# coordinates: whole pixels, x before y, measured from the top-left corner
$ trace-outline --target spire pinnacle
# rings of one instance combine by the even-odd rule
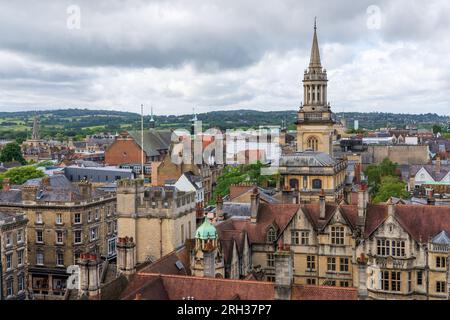
[[[310,63],[309,67],[312,68],[321,68],[321,64],[319,48],[317,36],[317,17],[315,17],[314,24],[314,33],[312,46],[311,53]]]

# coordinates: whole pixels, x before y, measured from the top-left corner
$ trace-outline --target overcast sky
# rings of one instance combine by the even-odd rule
[[[141,103],[145,104],[147,114],[152,104],[156,114],[178,114],[191,113],[194,106],[199,113],[215,110],[248,109],[265,110],[296,110],[302,100],[301,81],[309,60],[314,17],[318,16],[318,34],[323,66],[328,70],[329,82],[328,96],[334,111],[421,113],[433,112],[450,115],[450,0],[338,0],[334,1],[272,0],[194,0],[126,1],[114,0],[64,1],[0,0],[0,111],[39,110],[54,108],[96,108],[139,112]]]

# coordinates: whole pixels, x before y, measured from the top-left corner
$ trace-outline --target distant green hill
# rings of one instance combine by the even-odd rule
[[[118,132],[129,129],[140,129],[140,115],[136,113],[116,111],[80,109],[64,109],[62,110],[54,110],[31,112],[0,112],[0,139],[11,139],[24,140],[30,135],[34,114],[38,115],[40,120],[42,137],[51,137],[59,139],[63,139],[69,136],[80,139],[86,135],[103,132]],[[204,129],[215,127],[222,129],[249,128],[256,128],[261,125],[279,125],[285,120],[290,129],[295,129],[296,111],[285,111],[263,112],[251,110],[232,110],[230,111],[215,111],[197,115],[198,119],[202,121]],[[389,126],[394,127],[403,127],[407,125],[415,125],[428,128],[435,124],[448,124],[448,117],[440,116],[436,114],[411,115],[405,114],[375,113],[337,113],[336,117],[345,117],[349,128],[353,127],[354,120],[359,120],[359,126],[363,128],[372,129]],[[158,127],[167,128],[189,128],[191,123],[192,115],[183,115],[177,116],[172,115],[168,116],[155,116]],[[150,116],[144,118],[146,128],[148,127]]]

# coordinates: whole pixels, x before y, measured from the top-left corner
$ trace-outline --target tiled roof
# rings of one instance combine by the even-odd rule
[[[430,240],[442,231],[450,232],[450,211],[449,207],[443,206],[424,206],[404,205],[400,205],[395,207],[395,214],[398,221],[415,240],[419,242],[425,242]]]
[[[273,300],[274,296],[274,283],[269,282],[249,281],[208,278],[169,275],[149,274],[139,273],[131,279],[130,284],[120,298],[126,300],[134,300],[139,293],[143,300],[163,300],[167,299],[172,300],[181,300],[186,297],[194,297],[195,300],[230,300],[238,298],[244,300]]]
[[[365,238],[366,238],[370,237],[373,232],[387,219],[388,215],[388,207],[385,205],[368,205],[366,217],[365,230],[365,235],[364,233]]]
[[[139,270],[140,272],[151,273],[179,275],[190,275],[190,253],[188,249],[184,246],[180,249],[176,250],[153,263]],[[183,267],[180,271],[176,264],[178,261],[182,263]]]
[[[137,299],[148,300],[182,300],[183,298],[192,297],[196,300],[273,300],[275,296],[275,283],[258,281],[209,278],[155,274],[149,273],[139,273],[131,278],[128,286],[121,296],[121,300],[133,300]],[[292,300],[358,300],[357,289],[353,288],[347,288],[316,286],[307,286],[293,285],[291,296]]]
[[[260,203],[257,218],[255,223],[248,223],[246,227],[247,232],[251,243],[267,243],[266,239],[267,231],[271,225],[275,226],[278,230],[277,231],[278,234],[283,231],[301,206],[294,204],[272,204]]]

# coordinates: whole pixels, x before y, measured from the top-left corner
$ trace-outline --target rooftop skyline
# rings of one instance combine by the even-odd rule
[[[357,3],[347,0],[331,3],[323,1],[229,1],[226,5],[218,1],[171,1],[129,1],[126,5],[119,1],[78,1],[75,7],[71,1],[61,1],[42,4],[19,1],[1,4],[0,17],[3,26],[0,36],[0,111],[13,111],[76,108],[105,109],[139,112],[141,103],[146,106],[145,114],[150,114],[151,105],[155,114],[187,114],[194,108],[199,113],[217,110],[250,109],[265,111],[297,110],[302,100],[302,82],[304,69],[308,67],[315,16],[322,64],[328,71],[328,97],[334,112],[355,112],[436,113],[448,116],[449,105],[450,72],[448,55],[450,44],[447,35],[450,29],[445,17],[450,13],[450,4],[446,1],[361,1]]]

